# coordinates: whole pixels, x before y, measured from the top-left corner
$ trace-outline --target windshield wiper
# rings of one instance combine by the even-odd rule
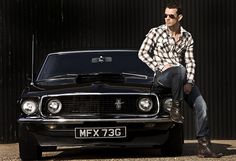
[[[137,78],[142,78],[140,79],[144,78],[142,79],[148,79],[148,76],[147,75],[143,75],[134,73],[130,73],[122,72],[121,74],[125,76],[125,75],[128,76],[129,76]]]
[[[48,79],[61,78],[69,78],[73,77],[73,78],[78,76],[78,74],[60,74],[62,75],[57,75],[49,77]]]
[[[99,76],[115,76],[120,74],[110,73],[89,73],[87,74],[64,74],[52,76],[47,79],[63,78],[74,78],[79,76],[80,77],[84,77]],[[144,79],[148,79],[148,76],[146,75],[138,74],[134,73],[130,73],[122,72],[121,75],[124,76],[139,78]]]

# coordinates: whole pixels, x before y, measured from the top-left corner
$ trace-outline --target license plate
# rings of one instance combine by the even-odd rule
[[[126,136],[126,127],[124,126],[120,126],[122,127],[81,127],[75,128],[75,138],[77,139],[81,139],[102,138],[125,138]]]

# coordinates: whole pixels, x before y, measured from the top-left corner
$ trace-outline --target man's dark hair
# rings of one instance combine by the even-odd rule
[[[167,0],[166,7],[166,8],[170,8],[171,9],[176,8],[177,9],[177,13],[178,15],[182,14],[182,6],[180,0]]]

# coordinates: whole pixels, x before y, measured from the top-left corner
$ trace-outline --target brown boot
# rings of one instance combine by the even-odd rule
[[[198,139],[198,157],[203,158],[219,158],[223,156],[223,154],[221,153],[217,154],[212,151],[211,148],[211,144],[210,139],[209,139],[205,137],[202,137]]]
[[[175,103],[174,104],[173,102],[172,107],[170,111],[170,117],[172,121],[179,123],[183,123],[184,119],[181,108],[182,108],[182,104],[178,102]]]

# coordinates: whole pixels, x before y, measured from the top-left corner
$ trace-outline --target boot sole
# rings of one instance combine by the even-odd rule
[[[213,156],[211,155],[206,155],[198,154],[198,157],[201,158],[219,158],[223,156],[223,155],[224,154],[220,153]]]

